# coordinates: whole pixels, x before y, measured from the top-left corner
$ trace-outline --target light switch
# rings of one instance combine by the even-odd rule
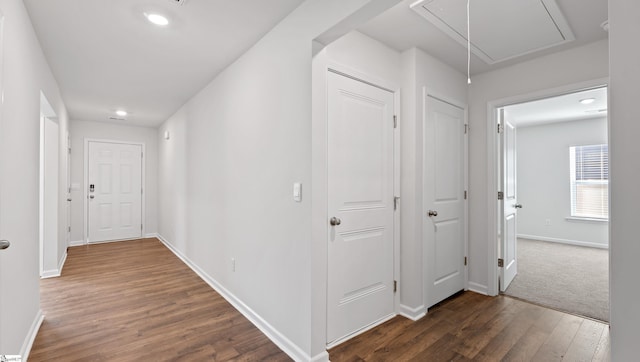
[[[301,202],[302,195],[301,194],[301,183],[294,183],[293,188],[293,197],[294,201],[299,202]]]

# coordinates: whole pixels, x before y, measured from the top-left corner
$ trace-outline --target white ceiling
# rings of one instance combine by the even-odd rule
[[[115,121],[121,124],[156,126],[168,118],[191,97],[205,86],[217,74],[241,55],[298,5],[303,0],[233,0],[188,0],[182,5],[175,5],[172,0],[24,0],[46,57],[58,82],[71,119],[99,121],[109,121],[117,109],[125,109],[130,113],[125,121]],[[163,28],[150,24],[144,16],[143,12],[158,12],[167,16],[171,23]]]
[[[416,46],[465,74],[467,73],[467,48],[414,11],[409,7],[416,0],[405,0],[394,7],[360,27],[359,31],[399,51],[404,51]],[[575,36],[575,40],[494,64],[489,64],[472,54],[471,74],[476,74],[507,66],[543,55],[607,38],[607,34],[600,26],[608,17],[608,0],[556,0],[557,5]],[[495,22],[495,15],[499,13],[507,23],[511,18],[510,13],[527,9],[527,6],[511,6],[507,9],[502,7],[490,13],[498,0],[474,0],[470,3],[471,23],[471,39],[474,40],[474,32],[493,31],[493,27],[474,25]],[[466,0],[447,0],[455,4],[448,4],[450,9],[462,9],[454,20],[454,14],[447,14],[454,28],[464,28],[466,33]],[[527,36],[526,32],[514,28],[508,35],[517,42],[519,35],[524,40]],[[531,22],[526,11],[519,17],[524,18],[523,22]],[[535,3],[541,0],[517,0],[518,3]],[[478,36],[490,38],[491,34],[485,33]],[[519,25],[509,21],[514,27]],[[499,49],[503,52],[510,52],[505,49]],[[443,5],[448,3],[439,0]],[[533,12],[529,15],[533,18]]]
[[[505,111],[505,117],[514,127],[519,127],[539,125],[551,123],[571,121],[594,118],[607,117],[607,87],[587,90],[573,93],[504,107]],[[590,104],[582,104],[579,100],[594,98],[594,102]]]

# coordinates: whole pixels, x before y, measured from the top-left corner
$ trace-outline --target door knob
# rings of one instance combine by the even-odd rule
[[[519,209],[523,208],[522,204],[514,204],[513,207],[516,208],[521,208]]]
[[[9,248],[10,244],[11,243],[7,240],[0,240],[0,250],[3,250]]]
[[[73,200],[71,198],[67,198],[67,201],[70,202]]]
[[[90,199],[94,199],[96,197],[94,195],[90,195],[89,197]]]
[[[341,220],[339,218],[333,217],[330,219],[330,223],[332,226],[336,226],[341,224]]]
[[[438,212],[433,210],[429,210],[428,212],[428,216],[430,217],[434,217],[438,215]]]

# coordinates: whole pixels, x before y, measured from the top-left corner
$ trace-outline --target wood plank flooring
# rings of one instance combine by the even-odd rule
[[[61,277],[41,280],[41,304],[46,317],[33,346],[28,361],[224,361],[229,360],[252,361],[289,361],[289,357],[284,353],[156,239],[130,241],[69,248],[67,261]],[[609,361],[609,330],[607,325],[506,297],[490,297],[468,292],[452,298],[431,309],[427,316],[416,322],[397,317],[330,350],[331,361],[441,361],[464,360],[491,361]]]
[[[289,361],[288,357],[253,325],[157,240],[157,238],[68,248],[67,260],[61,277],[41,280],[41,303],[45,320],[34,342],[29,361],[186,361],[231,360],[258,361]]]
[[[609,361],[610,350],[608,325],[602,323],[549,309],[504,296],[489,297],[470,292],[466,292],[443,302],[429,310],[428,315],[415,323],[403,317],[396,317],[382,325],[329,350],[331,361],[464,361]]]

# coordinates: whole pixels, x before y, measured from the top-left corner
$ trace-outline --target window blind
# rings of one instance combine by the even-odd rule
[[[608,145],[604,144],[598,145],[587,145],[570,147],[571,204],[571,216],[575,217],[596,218],[608,219]]]

